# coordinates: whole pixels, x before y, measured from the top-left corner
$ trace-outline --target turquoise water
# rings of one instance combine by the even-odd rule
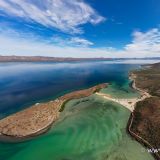
[[[130,111],[118,104],[101,98],[96,95],[89,96],[91,97],[69,101],[66,105],[64,112],[62,112],[59,120],[46,134],[36,137],[28,141],[16,143],[6,143],[0,142],[0,160],[152,160],[153,158],[149,153],[145,152],[143,147],[126,133],[126,127],[130,113]],[[70,63],[52,64],[48,63],[44,64],[26,64],[12,63],[0,65],[0,94],[1,98],[0,103],[0,109],[1,117],[4,117],[9,114],[25,108],[29,104],[30,104],[51,99],[70,91],[91,86],[99,83],[108,82],[112,84],[106,89],[101,91],[117,97],[136,97],[140,95],[129,87],[128,72],[133,69],[139,68],[140,64],[112,64],[95,62],[91,63],[85,63]]]
[[[139,93],[131,87],[131,81],[129,80],[124,83],[122,84],[124,85],[118,85],[115,83],[109,84],[108,87],[101,90],[102,93],[110,94],[112,97],[117,98],[123,98],[121,99],[126,98],[133,98],[140,97],[140,93]]]
[[[146,152],[144,154],[142,151],[143,147],[138,143],[129,137],[126,132],[126,126],[130,113],[127,109],[120,105],[116,103],[100,98],[94,95],[87,98],[77,100],[73,100],[67,103],[66,107],[64,111],[61,115],[60,119],[50,131],[44,135],[37,138],[28,142],[19,143],[15,144],[0,144],[1,153],[0,154],[1,158],[7,160],[73,160],[137,160],[151,160],[153,159],[150,154]]]

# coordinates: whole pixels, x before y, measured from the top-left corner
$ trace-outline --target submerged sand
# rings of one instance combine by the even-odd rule
[[[139,91],[141,96],[137,98],[123,98],[125,99],[119,98],[115,98],[108,94],[97,92],[101,89],[106,87],[106,84],[100,84],[88,89],[77,91],[67,94],[58,98],[53,101],[52,101],[45,103],[37,103],[34,105],[24,110],[7,117],[1,120],[0,121],[0,132],[1,136],[20,137],[25,137],[37,135],[42,133],[46,131],[52,124],[58,120],[60,112],[63,111],[66,102],[72,99],[74,99],[81,98],[89,96],[94,93],[97,95],[102,97],[108,100],[110,100],[120,104],[128,109],[132,112],[134,111],[136,103],[145,99],[146,98],[150,97],[150,95],[146,92],[136,87],[135,82],[135,75],[132,74],[129,78],[133,80],[132,87],[138,91]]]
[[[118,98],[113,97],[110,95],[105,93],[97,92],[96,94],[104,98],[115,102],[120,104],[128,109],[132,112],[134,111],[135,107],[137,102],[142,101],[147,98],[151,97],[151,95],[147,92],[137,87],[136,88],[136,83],[135,81],[136,75],[132,73],[129,78],[131,80],[132,80],[133,83],[132,84],[133,89],[134,89],[140,93],[140,96],[135,98],[120,98],[116,97]]]

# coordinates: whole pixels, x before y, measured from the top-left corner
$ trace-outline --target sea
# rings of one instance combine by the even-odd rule
[[[49,131],[44,134],[25,141],[17,142],[0,142],[0,160],[152,160],[154,159],[144,146],[143,146],[136,141],[127,133],[126,127],[130,115],[130,111],[119,104],[102,98],[94,94],[85,98],[71,100],[66,105],[64,110],[60,115],[59,120],[53,125]],[[10,63],[0,63],[0,119],[24,109],[36,103],[41,103],[56,99],[57,97],[76,90],[85,89],[101,83],[107,83],[109,84],[108,88],[102,89],[101,92],[106,93],[119,98],[130,98],[139,96],[138,92],[131,88],[131,80],[129,80],[129,73],[133,70],[141,69],[141,65],[154,63],[159,61],[147,60],[116,60],[114,61],[70,62],[50,63],[34,62],[22,63],[18,62]]]

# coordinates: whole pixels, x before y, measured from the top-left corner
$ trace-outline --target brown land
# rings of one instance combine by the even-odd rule
[[[82,98],[85,97],[89,96],[94,93],[107,86],[107,84],[100,84],[91,88],[83,90],[76,91],[65,95],[58,98],[53,101],[52,101],[45,103],[38,103],[24,110],[7,117],[1,120],[0,121],[0,133],[1,137],[7,136],[8,137],[21,138],[28,137],[40,134],[48,129],[52,124],[58,120],[60,112],[63,111],[66,102],[72,99]]]
[[[1,56],[0,54],[0,62],[70,62],[74,61],[72,62],[77,61],[96,61],[111,60],[111,58],[102,58],[104,57],[100,58],[81,58],[65,57],[52,57],[36,56],[13,56],[15,55],[11,56]]]
[[[143,69],[135,71],[132,72],[132,78],[134,79],[135,83],[135,87],[147,93],[148,92],[151,96],[137,103],[135,109],[131,115],[129,127],[129,130],[130,134],[140,142],[144,144],[148,149],[152,149],[152,153],[155,157],[155,158],[159,160],[160,158],[160,63],[157,63],[157,64],[145,66],[144,67]]]
[[[152,60],[156,59],[156,60],[160,59],[160,57],[156,57],[144,58],[106,58],[102,57],[96,58],[82,58],[66,57],[53,57],[37,56],[14,56],[16,55],[4,56],[0,55],[0,62],[70,62],[74,61],[72,62],[79,61],[97,61],[114,60],[143,60],[154,59]]]

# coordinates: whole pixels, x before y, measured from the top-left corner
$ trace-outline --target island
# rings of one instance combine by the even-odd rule
[[[90,96],[92,94],[99,91],[101,89],[106,87],[107,86],[106,82],[87,89],[76,91],[66,94],[52,101],[51,101],[44,103],[37,103],[34,105],[26,109],[9,116],[1,120],[0,121],[0,138],[7,139],[15,138],[14,139],[26,138],[41,134],[48,130],[53,124],[55,122],[58,120],[60,114],[63,110],[66,102],[72,99],[76,99]]]
[[[147,147],[147,151],[153,154],[157,160],[159,160],[160,158],[160,63],[156,63],[156,64],[142,66],[142,69],[133,71],[131,73],[131,77],[134,81],[134,88],[135,86],[138,88],[149,94],[150,96],[142,101],[137,102],[137,103],[133,112],[131,115],[129,124],[128,129],[130,134],[138,141],[143,144]]]

